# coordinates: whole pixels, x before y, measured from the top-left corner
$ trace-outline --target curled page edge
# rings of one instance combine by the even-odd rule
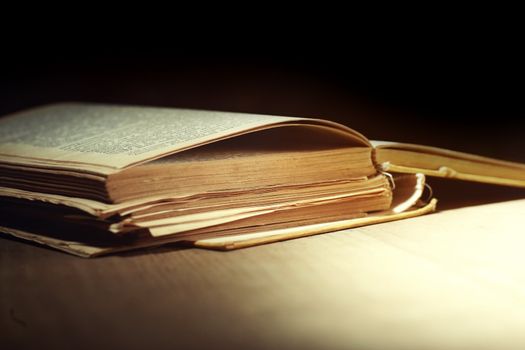
[[[425,189],[425,176],[421,174],[405,175],[395,176],[396,189],[394,191],[394,200],[391,210],[372,213],[365,217],[362,217],[332,222],[293,227],[262,232],[204,239],[189,242],[192,246],[200,248],[220,250],[231,250],[303,237],[362,226],[409,218],[430,213],[436,210],[437,199],[430,197],[428,202],[420,205],[420,201]]]
[[[381,223],[409,218],[418,216],[433,212],[436,209],[437,199],[433,198],[429,203],[422,207],[411,209],[407,211],[399,213],[395,213],[391,212],[372,215],[362,218],[358,218],[328,223],[283,229],[273,231],[235,236],[198,240],[191,243],[194,247],[219,250],[231,250],[292,239],[358,227],[368,225]]]

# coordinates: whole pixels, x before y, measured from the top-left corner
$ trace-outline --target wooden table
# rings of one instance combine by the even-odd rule
[[[525,199],[447,210],[432,215],[229,252],[223,252],[167,247],[94,259],[85,259],[2,236],[0,240],[0,343],[2,349],[30,348],[47,349],[180,349],[197,348],[226,349],[516,349],[525,347]]]

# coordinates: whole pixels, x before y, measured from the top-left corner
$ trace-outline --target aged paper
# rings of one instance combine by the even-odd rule
[[[198,146],[212,141],[278,125],[301,124],[317,125],[334,129],[346,134],[365,145],[369,145],[367,140],[357,132],[336,123],[314,119],[182,109],[118,106],[91,104],[72,104],[51,105],[22,112],[0,119],[0,161],[13,164],[39,167],[61,166],[65,169],[76,168],[98,173],[107,174],[127,166],[174,152]]]

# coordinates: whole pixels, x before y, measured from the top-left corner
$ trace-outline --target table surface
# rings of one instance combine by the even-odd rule
[[[525,344],[525,199],[481,205],[457,206],[426,216],[228,252],[163,247],[93,259],[84,259],[4,236],[0,236],[0,339],[4,349],[28,348],[71,349],[119,348],[136,349],[153,348],[338,349],[466,349],[524,348]]]

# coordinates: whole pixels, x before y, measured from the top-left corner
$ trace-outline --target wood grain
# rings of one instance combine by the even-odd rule
[[[31,348],[46,349],[103,349],[108,348],[151,349],[233,348],[256,349],[516,349],[525,347],[525,253],[525,199],[451,210],[413,219],[376,225],[235,251],[223,252],[167,247],[94,259],[84,259],[3,236],[0,241],[0,338],[3,349]]]

